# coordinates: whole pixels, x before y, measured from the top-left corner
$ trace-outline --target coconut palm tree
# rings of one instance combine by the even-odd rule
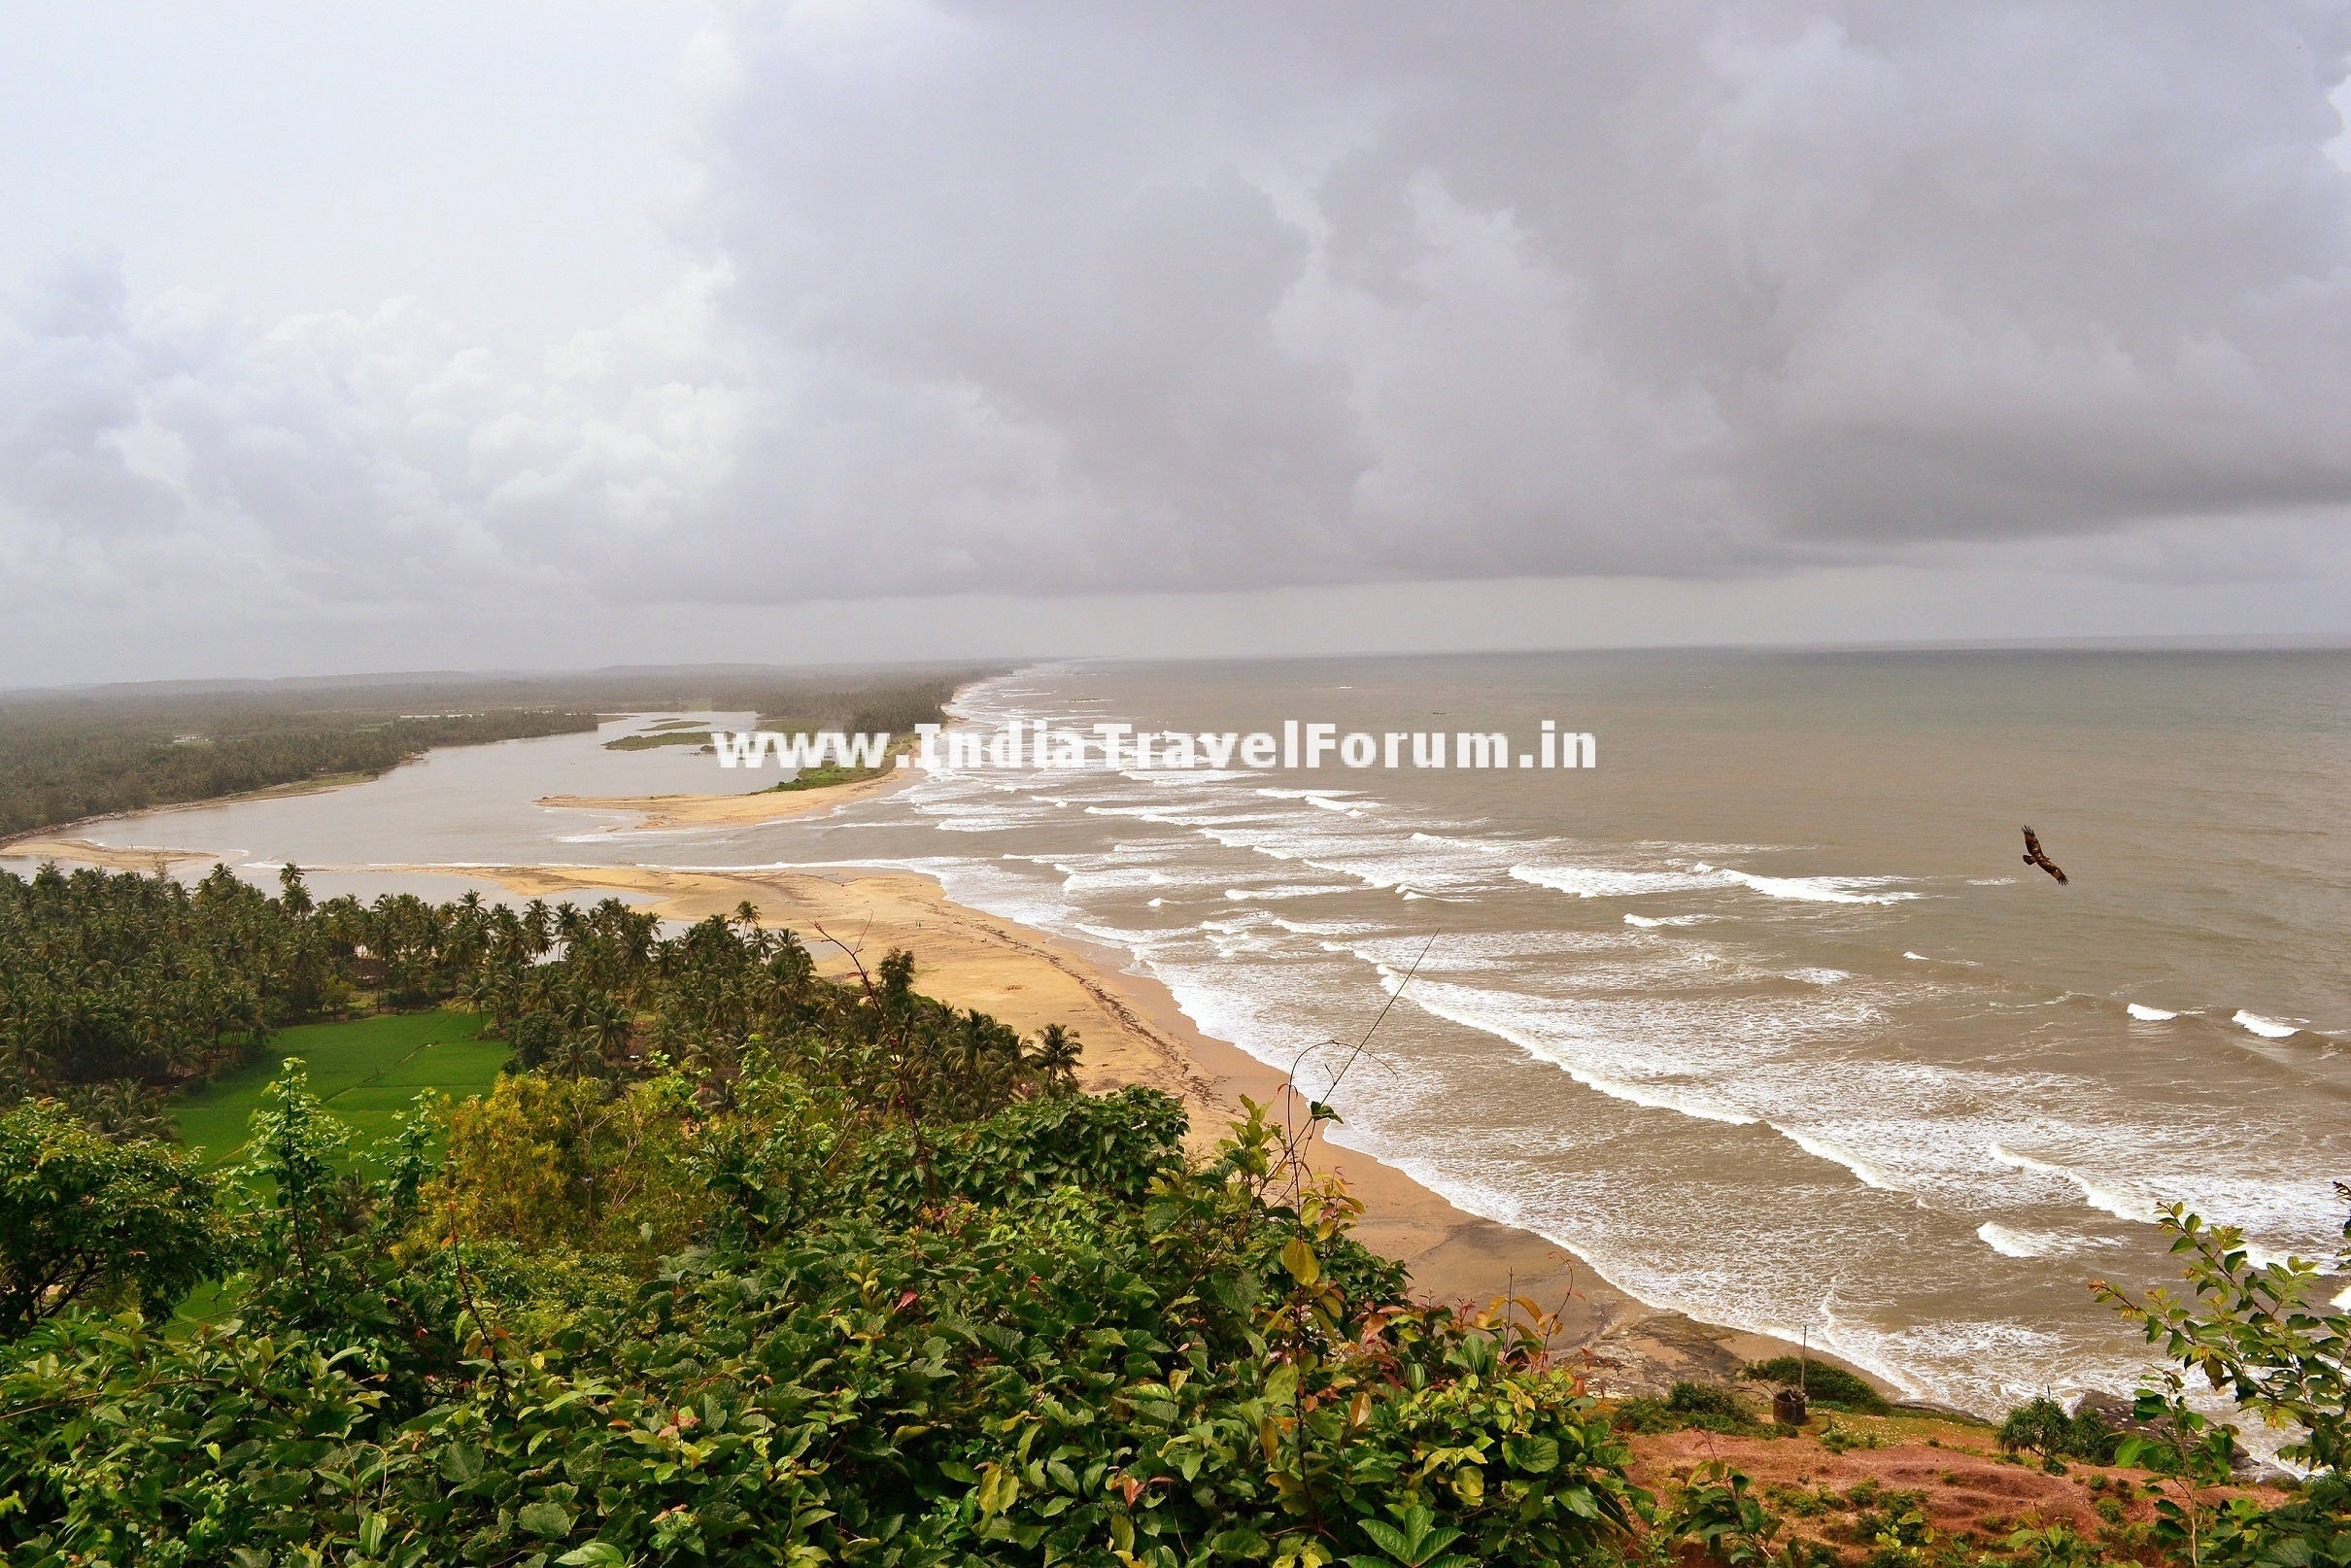
[[[1071,1093],[1075,1091],[1075,1071],[1081,1059],[1081,1047],[1078,1033],[1058,1023],[1049,1023],[1042,1028],[1026,1058],[1026,1065],[1040,1080],[1048,1093]]]

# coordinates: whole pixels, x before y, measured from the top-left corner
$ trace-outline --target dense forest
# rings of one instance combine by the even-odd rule
[[[925,997],[905,953],[824,977],[793,935],[716,917],[670,937],[630,908],[312,900],[290,868],[272,898],[220,873],[191,891],[128,875],[0,877],[9,1074],[0,1120],[0,1559],[12,1564],[914,1564],[1265,1562],[1277,1568],[1435,1568],[1573,1562],[1824,1568],[1738,1472],[1703,1466],[1666,1497],[1633,1483],[1625,1422],[1546,1349],[1544,1319],[1516,1301],[1476,1312],[1410,1301],[1402,1269],[1352,1241],[1353,1200],[1302,1164],[1300,1132],[1253,1110],[1206,1161],[1185,1158],[1182,1107],[1154,1092],[1076,1093],[1076,1040],[1051,1028],[1032,1038]],[[2172,1215],[2194,1289],[2125,1305],[2165,1356],[2299,1429],[2311,1479],[2279,1507],[2224,1497],[2232,1439],[2159,1382],[2132,1436],[2088,1434],[2161,1480],[2173,1512],[2133,1550],[2142,1561],[2293,1568],[2346,1559],[2343,1349],[2351,1319],[2328,1313],[2309,1270],[2251,1267],[2233,1233]],[[203,1071],[298,1016],[437,1002],[477,1009],[516,1049],[513,1070],[482,1100],[420,1103],[394,1140],[358,1152],[290,1065],[256,1114],[249,1164],[220,1176],[71,1095]],[[1864,1568],[2083,1568],[2104,1550],[2055,1525],[1990,1545],[1941,1540],[1893,1520]],[[2060,1412],[2022,1412],[2018,1443],[2055,1464],[2084,1434]]]
[[[94,816],[202,801],[324,779],[378,774],[435,747],[594,730],[599,713],[686,708],[757,713],[767,728],[908,732],[917,722],[934,722],[957,686],[979,671],[796,673],[752,667],[719,666],[541,677],[438,677],[345,684],[311,681],[200,685],[178,683],[62,692],[0,694],[0,838]]]

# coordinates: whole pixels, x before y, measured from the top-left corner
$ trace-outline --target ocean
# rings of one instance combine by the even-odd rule
[[[966,691],[961,718],[1226,733],[1327,721],[1343,732],[1500,731],[1531,740],[1544,719],[1596,737],[1591,769],[1111,768],[942,772],[837,812],[753,829],[651,833],[527,803],[540,794],[743,789],[749,780],[684,752],[607,753],[581,735],[443,753],[359,789],[100,824],[103,841],[232,849],[252,862],[891,866],[935,874],[957,901],[1109,948],[1167,986],[1201,1028],[1298,1075],[1345,1117],[1337,1135],[1480,1213],[1543,1233],[1649,1303],[1824,1346],[1920,1396],[1990,1414],[2042,1388],[2130,1387],[2147,1347],[2085,1284],[2173,1278],[2154,1216],[2169,1201],[2244,1229],[2257,1253],[2332,1257],[2343,1211],[2331,1183],[2351,1174],[2351,652],[2048,651],[1592,653],[1231,664],[1036,665]],[[2072,880],[2061,887],[2019,858],[2027,822]],[[1334,1088],[1329,1078],[1378,1017],[1369,1047]]]

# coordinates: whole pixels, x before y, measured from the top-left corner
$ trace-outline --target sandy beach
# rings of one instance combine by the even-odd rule
[[[1076,1029],[1084,1044],[1080,1083],[1094,1092],[1138,1083],[1179,1096],[1191,1110],[1190,1145],[1197,1156],[1212,1148],[1245,1097],[1305,1118],[1280,1071],[1196,1028],[1158,981],[1123,971],[1115,955],[952,903],[933,878],[906,872],[685,871],[649,868],[536,866],[460,867],[415,865],[309,868],[324,871],[455,875],[493,882],[518,899],[630,894],[665,918],[692,921],[752,905],[765,925],[798,933],[826,971],[838,974],[903,947],[917,955],[919,988],[953,1005],[990,1013],[1026,1034],[1053,1021]],[[1540,1236],[1465,1212],[1399,1170],[1320,1138],[1308,1156],[1313,1170],[1338,1172],[1366,1208],[1357,1234],[1369,1246],[1408,1263],[1416,1291],[1430,1299],[1482,1306],[1512,1294],[1560,1314],[1559,1347],[1587,1356],[1593,1385],[1605,1393],[1659,1392],[1679,1378],[1723,1379],[1742,1362],[1788,1348],[1776,1340],[1719,1328],[1651,1308],[1613,1286],[1565,1248]],[[597,801],[556,798],[540,803],[638,811],[655,823],[770,820],[721,815],[732,811],[795,814],[896,786],[894,777],[833,789],[769,795]],[[25,839],[0,852],[153,873],[212,861],[208,853],[163,848],[122,848],[64,837]]]

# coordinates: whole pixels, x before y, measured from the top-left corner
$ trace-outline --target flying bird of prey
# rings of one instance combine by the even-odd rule
[[[2066,884],[2068,880],[2063,870],[2046,856],[2036,835],[2028,825],[2023,828],[2026,852],[2022,858],[2026,864],[2037,867],[2047,872],[2061,885]]]

